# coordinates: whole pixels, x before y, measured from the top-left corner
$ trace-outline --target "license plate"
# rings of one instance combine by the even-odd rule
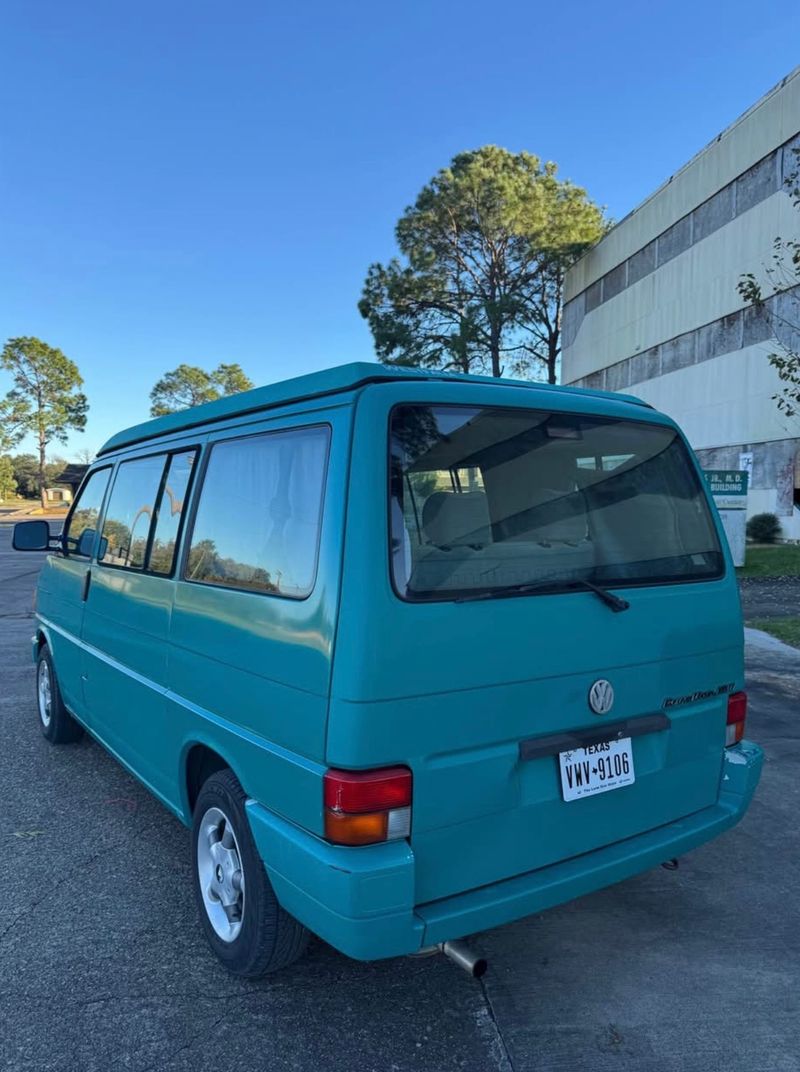
[[[559,753],[562,794],[565,801],[570,801],[620,788],[635,781],[634,765],[630,738],[624,738]]]

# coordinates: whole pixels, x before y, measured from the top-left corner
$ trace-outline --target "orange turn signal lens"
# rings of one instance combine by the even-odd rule
[[[725,742],[727,748],[738,743],[744,738],[745,726],[745,722],[738,722],[726,726],[726,738]]]
[[[386,841],[388,832],[388,812],[350,814],[326,809],[325,816],[325,836],[328,841],[344,845],[362,845]]]

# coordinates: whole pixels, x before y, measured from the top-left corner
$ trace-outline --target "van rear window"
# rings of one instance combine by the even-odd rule
[[[391,468],[390,479],[391,557],[394,586],[403,598],[414,600],[451,599],[480,592],[501,594],[504,589],[542,582],[545,592],[583,580],[610,587],[695,581],[721,576],[725,563],[705,494],[685,445],[675,429],[657,424],[531,410],[405,405],[393,409],[390,431]]]

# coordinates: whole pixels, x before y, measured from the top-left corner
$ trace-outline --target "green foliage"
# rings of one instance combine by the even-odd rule
[[[63,457],[55,456],[48,461],[45,466],[45,480],[47,488],[61,486],[65,487],[69,485],[59,482],[57,478],[61,474],[68,463]]]
[[[11,457],[14,476],[19,494],[23,497],[34,498],[38,495],[38,463],[35,455],[27,453],[25,454],[18,454]]]
[[[4,398],[0,399],[0,451],[7,452],[13,449],[25,435],[25,425],[28,409],[23,399],[12,392],[8,392]]]
[[[221,363],[210,375],[218,388],[222,396],[226,396],[252,389],[254,385],[251,380],[247,377],[240,366],[236,363],[230,364]]]
[[[193,579],[197,578],[209,583],[259,591],[280,592],[279,585],[272,581],[270,573],[260,566],[253,566],[230,557],[222,558],[219,554],[214,540],[204,539],[192,545],[188,557],[186,576]]]
[[[746,533],[748,538],[755,542],[771,544],[775,542],[781,534],[781,527],[778,517],[772,513],[759,513],[748,519],[746,527]]]
[[[28,453],[11,456],[10,461],[18,494],[24,498],[36,498],[39,493],[39,465],[35,455]],[[63,470],[67,463],[63,458],[56,456],[46,463],[44,469],[45,487],[64,486],[59,484],[56,478]]]
[[[32,336],[8,339],[0,356],[0,366],[11,373],[14,386],[0,402],[0,422],[7,443],[15,444],[27,434],[34,436],[38,447],[38,488],[41,493],[45,485],[46,448],[51,441],[66,442],[70,430],[82,431],[85,427],[88,404],[85,394],[79,390],[83,381],[76,364],[60,351]]]
[[[737,569],[737,575],[746,578],[752,577],[763,578],[788,577],[800,577],[800,546],[789,544],[782,544],[763,547],[748,546],[746,553],[746,566]]]
[[[785,617],[781,618],[758,619],[746,622],[751,627],[766,632],[789,645],[800,648],[800,617]]]
[[[740,296],[755,307],[769,320],[773,333],[782,345],[781,351],[770,353],[767,358],[777,372],[779,378],[784,385],[780,392],[773,397],[779,409],[789,418],[800,414],[800,350],[796,341],[800,336],[800,298],[796,299],[797,319],[778,315],[768,303],[768,299],[800,285],[800,240],[776,237],[773,243],[773,251],[769,265],[764,266],[764,283],[760,282],[755,273],[749,272],[742,275],[737,286]],[[795,209],[800,213],[800,149],[792,149],[796,162],[795,170],[789,174],[784,183]]]
[[[560,344],[564,276],[567,268],[605,232],[602,210],[590,200],[583,189],[556,177],[556,166],[528,153],[514,154],[492,145],[477,150],[459,154],[424,187],[413,206],[407,208],[396,227],[396,237],[402,259],[370,265],[359,304],[360,314],[368,321],[379,360],[387,364],[522,375],[545,370],[549,381],[555,383]]]
[[[12,460],[7,454],[0,457],[0,501],[7,499],[13,495],[17,489]]]
[[[196,366],[182,364],[162,377],[155,385],[150,393],[151,405],[151,416],[157,417],[178,411],[252,388],[252,383],[238,364],[223,364],[210,372]]]

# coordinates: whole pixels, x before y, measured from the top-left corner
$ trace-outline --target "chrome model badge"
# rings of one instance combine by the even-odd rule
[[[589,704],[593,712],[599,715],[608,713],[612,708],[614,701],[614,691],[613,687],[609,681],[605,679],[599,679],[593,683],[589,691],[588,698]]]

